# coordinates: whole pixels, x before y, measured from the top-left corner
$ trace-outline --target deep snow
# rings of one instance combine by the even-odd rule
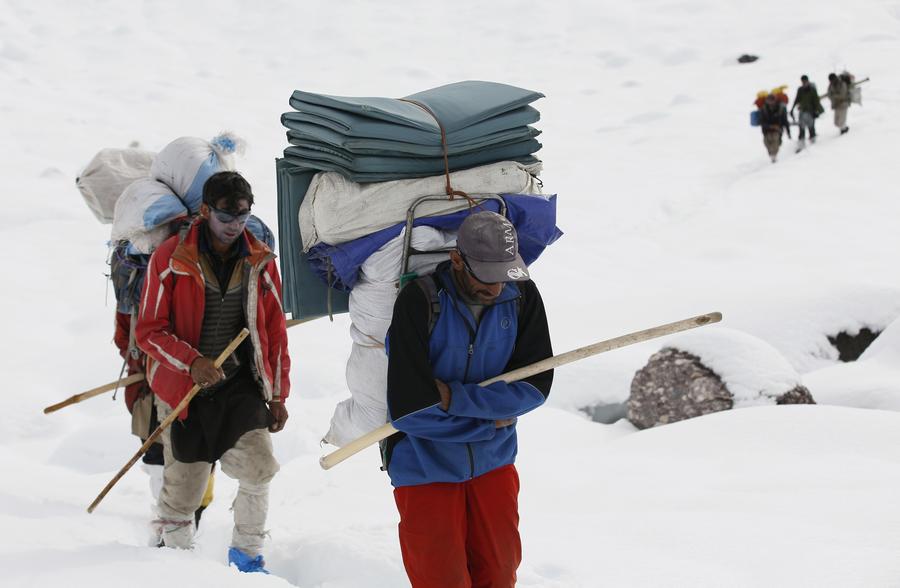
[[[238,163],[259,196],[254,212],[275,227],[274,159],[287,143],[279,119],[294,88],[338,94],[399,96],[452,81],[485,78],[539,90],[545,187],[559,194],[559,224],[567,234],[531,268],[546,301],[556,351],[713,310],[724,312],[723,326],[756,336],[782,354],[815,396],[818,370],[833,369],[838,358],[825,337],[842,329],[883,328],[900,314],[900,286],[896,146],[900,131],[900,2],[880,0],[806,2],[679,0],[478,3],[226,1],[48,2],[0,0],[0,171],[5,182],[0,229],[5,335],[0,342],[6,393],[0,396],[0,584],[14,586],[296,585],[305,587],[404,586],[392,496],[373,449],[325,473],[316,464],[334,404],[345,396],[344,366],[350,346],[346,316],[292,328],[293,388],[288,429],[274,438],[282,470],[272,485],[270,577],[244,577],[224,566],[235,483],[221,476],[194,553],[147,549],[145,524],[151,515],[147,477],[135,468],[90,516],[83,510],[136,448],[122,403],[103,396],[45,417],[42,407],[117,377],[120,365],[111,342],[114,304],[103,274],[109,227],[97,223],[74,188],[74,177],[98,149],[137,142],[154,151],[179,135],[209,137],[226,128],[248,140],[248,152]],[[824,373],[837,406],[748,408],[636,433],[626,422],[605,426],[586,421],[579,406],[625,400],[632,375],[665,341],[624,349],[558,370],[549,405],[520,420],[524,559],[519,575],[522,586],[891,586],[900,583],[899,414],[846,407],[863,403],[852,385],[896,367],[873,359],[843,371],[848,387]],[[798,155],[786,141],[778,164],[768,163],[759,131],[746,124],[756,90],[795,83],[807,72],[824,92],[827,72],[845,67],[874,80],[864,88],[864,107],[850,109],[850,134],[839,138],[828,113],[818,120],[820,142]],[[738,65],[735,58],[746,51],[762,56],[756,64]],[[876,407],[897,408],[896,385]]]

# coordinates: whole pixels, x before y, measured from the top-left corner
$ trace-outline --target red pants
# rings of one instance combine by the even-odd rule
[[[395,488],[394,495],[400,516],[399,535],[404,564],[413,588],[482,588],[513,587],[516,581],[516,571],[521,560],[521,543],[518,531],[518,504],[519,478],[514,465],[507,465],[462,483],[439,483]]]

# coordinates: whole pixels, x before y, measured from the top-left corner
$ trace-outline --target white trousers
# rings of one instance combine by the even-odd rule
[[[239,481],[238,492],[232,506],[234,517],[234,527],[231,546],[239,549],[253,557],[260,554],[266,533],[265,526],[268,508],[269,483],[280,468],[274,456],[270,433],[267,429],[256,429],[243,434],[233,447],[224,453],[219,460],[220,468],[226,475]],[[194,531],[194,513],[200,506],[207,484],[210,472],[210,464],[206,462],[184,463],[176,460],[172,452],[170,431],[168,427],[162,434],[164,450],[164,464],[163,486],[160,493],[157,508],[163,541],[169,547],[187,549],[191,547]],[[160,420],[165,419],[172,410],[166,403],[157,398],[157,410]]]

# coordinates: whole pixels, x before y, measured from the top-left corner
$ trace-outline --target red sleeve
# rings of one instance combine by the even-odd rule
[[[145,278],[137,324],[135,330],[138,347],[162,366],[173,371],[190,376],[191,363],[201,355],[196,349],[173,334],[169,317],[175,280],[169,265],[170,250],[160,247],[151,257]]]
[[[121,357],[126,358],[129,344],[130,334],[130,328],[131,316],[127,313],[122,313],[117,311],[115,314],[115,329],[113,341],[117,348]]]
[[[288,343],[285,317],[282,304],[282,286],[276,264],[274,260],[268,264],[263,273],[263,277],[265,285],[264,302],[266,321],[265,328],[267,332],[268,344],[268,361],[273,373],[273,396],[285,400],[290,394],[290,358],[288,352]]]

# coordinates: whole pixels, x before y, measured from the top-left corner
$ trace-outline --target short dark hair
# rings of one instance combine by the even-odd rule
[[[254,198],[250,184],[241,174],[235,171],[221,171],[210,176],[204,184],[202,194],[203,203],[213,207],[222,199],[226,200],[225,210],[237,210],[239,200],[246,199],[252,207]]]
[[[829,81],[833,81],[837,79],[837,75],[834,73],[830,73],[828,77]]]
[[[809,80],[808,76],[804,74],[805,75],[802,75],[800,79],[801,79],[802,82],[805,82]]]

